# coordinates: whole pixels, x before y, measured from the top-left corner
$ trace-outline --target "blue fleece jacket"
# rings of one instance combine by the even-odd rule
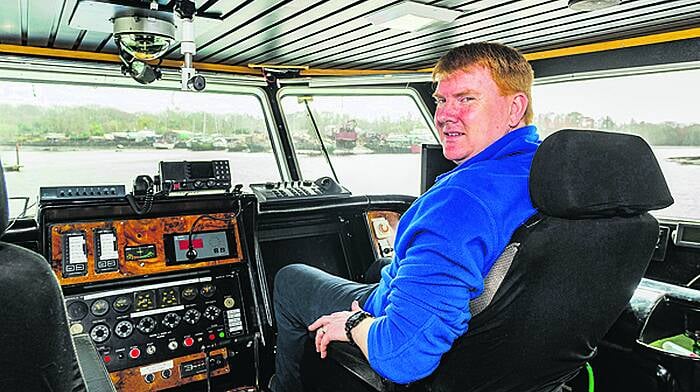
[[[382,270],[380,283],[364,304],[364,309],[376,317],[369,330],[368,339],[369,363],[381,376],[398,383],[407,383],[426,377],[436,369],[443,354],[449,350],[455,340],[467,331],[470,314],[469,301],[482,293],[484,278],[509,241],[515,230],[535,213],[528,191],[528,181],[531,162],[540,141],[535,126],[526,126],[510,132],[478,154],[437,179],[435,185],[415,201],[402,217],[397,228],[394,260]]]

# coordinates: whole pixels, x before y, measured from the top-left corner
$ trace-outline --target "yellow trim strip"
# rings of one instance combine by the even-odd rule
[[[656,34],[640,37],[616,40],[545,51],[524,54],[525,58],[530,61],[604,51],[688,39],[700,37],[700,27],[683,30]],[[112,54],[96,53],[81,51],[0,44],[0,53],[5,53],[95,61],[114,62],[120,62],[119,56]],[[433,67],[414,70],[362,70],[340,69],[304,69],[300,70],[300,76],[352,76],[432,72]],[[208,63],[195,63],[195,69],[227,73],[261,75],[260,70],[242,66],[236,66]],[[179,61],[173,60],[164,60],[162,66],[173,68],[178,68],[183,64]],[[292,66],[277,66],[277,68],[303,68]]]
[[[85,52],[87,51],[77,51],[60,49],[0,44],[0,53],[4,53],[45,57],[62,58],[80,60],[111,62],[119,63],[121,61],[118,55],[112,54]],[[219,72],[241,74],[262,75],[261,71],[242,66],[236,66],[208,63],[198,63],[194,62],[194,67],[198,70],[212,71]],[[170,68],[180,68],[182,65],[182,61],[172,60],[164,60],[161,65]]]
[[[249,69],[250,68],[259,68],[280,69],[289,69],[293,70],[295,69],[304,70],[308,70],[310,66],[304,65],[300,66],[290,65],[283,65],[261,64],[248,64]]]
[[[584,54],[631,47],[648,45],[673,41],[696,38],[700,37],[700,28],[693,28],[689,29],[663,33],[639,37],[616,40],[590,44],[558,49],[524,54],[524,57],[529,61]],[[418,72],[433,72],[433,67],[418,70]]]
[[[341,69],[319,69],[309,68],[311,69],[301,71],[299,76],[359,76],[370,75],[393,74],[410,73],[408,74],[419,72],[415,70],[363,70]]]
[[[575,55],[603,51],[667,42],[700,37],[700,27],[672,32],[662,33],[639,37],[609,41],[599,43],[589,44],[559,49],[523,54],[528,61]]]

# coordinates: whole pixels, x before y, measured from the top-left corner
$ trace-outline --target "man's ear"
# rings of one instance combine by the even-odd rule
[[[521,124],[524,118],[528,105],[529,101],[527,97],[524,93],[515,93],[512,97],[510,108],[509,119],[509,127],[516,128],[526,124]]]

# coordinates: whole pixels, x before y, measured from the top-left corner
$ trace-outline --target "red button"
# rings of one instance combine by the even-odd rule
[[[141,354],[140,350],[138,348],[134,348],[130,350],[129,353],[130,358],[134,359],[138,358]]]
[[[215,340],[216,336],[214,334],[210,334],[208,337],[210,341],[211,341]]]
[[[105,357],[103,358],[105,363],[109,363],[111,361],[111,357],[109,355],[105,355],[107,356],[103,356]]]
[[[184,342],[183,342],[186,347],[189,347],[193,345],[194,341],[194,339],[190,337],[188,337],[184,339]]]

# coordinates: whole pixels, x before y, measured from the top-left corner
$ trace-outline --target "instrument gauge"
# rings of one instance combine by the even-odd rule
[[[67,306],[67,313],[70,320],[81,320],[87,315],[88,311],[88,307],[84,302],[80,301],[76,301],[71,303],[71,304]]]
[[[140,332],[144,334],[148,334],[154,331],[157,323],[156,322],[152,317],[148,316],[141,318],[136,327]]]
[[[102,299],[98,299],[92,303],[90,310],[91,310],[92,314],[99,317],[105,315],[109,310],[109,304],[106,300]]]
[[[140,311],[154,309],[156,303],[155,292],[151,290],[148,291],[138,292],[135,295],[135,311]]]
[[[205,310],[203,314],[205,318],[206,318],[212,321],[216,320],[221,314],[222,310],[216,306],[212,305],[209,305]]]
[[[195,325],[200,319],[202,314],[201,313],[201,312],[196,309],[190,309],[185,312],[185,313],[183,317],[184,321],[191,325]]]
[[[163,288],[158,291],[159,303],[159,307],[161,308],[173,306],[179,304],[179,296],[176,288]]]
[[[114,329],[115,335],[123,339],[128,337],[133,333],[134,327],[132,323],[128,320],[123,320],[116,324],[116,325]]]
[[[131,297],[129,296],[119,296],[114,300],[113,305],[114,310],[118,312],[123,313],[129,310],[131,305],[133,301]]]
[[[182,298],[188,301],[192,301],[192,300],[196,299],[198,293],[196,288],[192,286],[189,286],[182,289],[181,294]]]
[[[214,284],[208,283],[206,284],[205,284],[200,288],[200,292],[202,296],[206,298],[210,298],[214,295],[216,291],[216,287]]]
[[[167,327],[171,329],[172,329],[176,328],[179,324],[181,320],[181,317],[176,313],[172,312],[165,315],[162,321],[162,324]]]
[[[110,330],[108,326],[103,324],[97,324],[92,328],[90,332],[90,336],[93,341],[97,343],[103,343],[109,338],[110,334]]]

